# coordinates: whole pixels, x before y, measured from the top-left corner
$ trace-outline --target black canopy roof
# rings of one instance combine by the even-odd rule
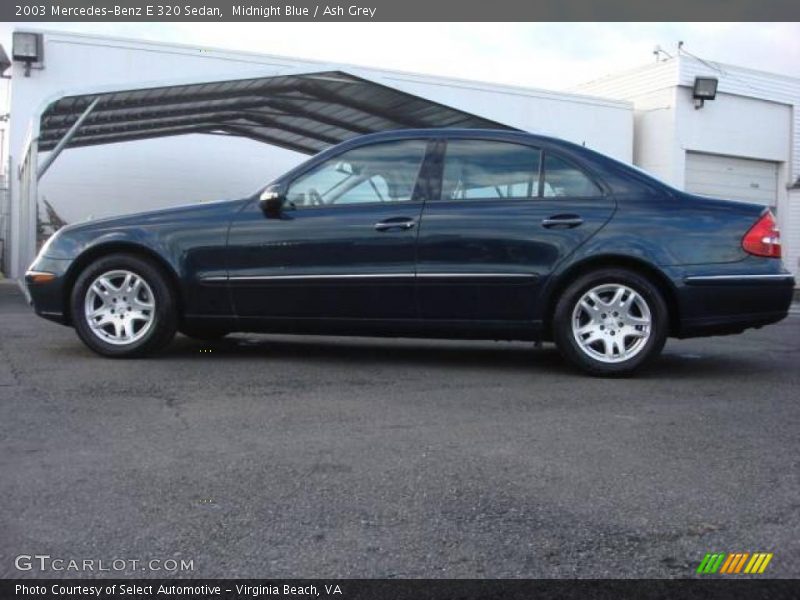
[[[105,93],[66,96],[52,103],[41,116],[39,150],[51,150],[92,102],[99,97],[99,102],[68,143],[70,148],[192,133],[209,133],[240,136],[307,154],[313,154],[357,135],[397,129],[443,127],[513,129],[508,126],[340,71],[321,72],[137,89]]]

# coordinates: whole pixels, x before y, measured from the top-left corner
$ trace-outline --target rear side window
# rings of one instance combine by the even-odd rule
[[[465,200],[521,198],[532,198],[538,196],[541,151],[532,147],[512,143],[478,140],[450,140],[447,144],[445,153],[442,186],[442,200]]]
[[[602,195],[602,191],[589,177],[576,167],[556,156],[545,153],[543,169],[544,175],[543,197],[592,197]]]

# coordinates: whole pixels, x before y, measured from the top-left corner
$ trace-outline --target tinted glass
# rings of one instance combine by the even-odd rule
[[[546,153],[544,163],[544,177],[543,196],[548,197],[590,197],[602,195],[600,188],[580,170],[560,158]]]
[[[445,155],[442,190],[442,200],[454,200],[500,198],[531,198],[538,194],[538,180],[540,153],[538,149],[511,143],[476,140],[454,140],[448,142]]]
[[[297,206],[314,206],[410,201],[425,152],[427,142],[423,140],[403,140],[405,141],[388,142],[357,148],[339,155],[319,165],[310,172],[302,175],[289,186],[286,197]]]

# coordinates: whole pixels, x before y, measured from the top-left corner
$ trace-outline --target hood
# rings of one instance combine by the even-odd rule
[[[103,230],[120,226],[145,226],[165,222],[170,222],[212,217],[216,215],[222,216],[234,213],[246,203],[250,198],[235,200],[224,200],[200,203],[188,204],[141,212],[89,220],[70,224],[60,229],[57,233],[62,234],[95,230]]]
[[[164,247],[163,236],[176,232],[189,232],[194,229],[203,230],[216,230],[216,235],[224,236],[229,222],[235,213],[252,199],[248,198],[237,200],[213,202],[180,206],[121,216],[100,219],[73,224],[61,228],[48,240],[41,250],[39,255],[54,259],[72,259],[93,245],[110,242],[129,242],[155,249]]]

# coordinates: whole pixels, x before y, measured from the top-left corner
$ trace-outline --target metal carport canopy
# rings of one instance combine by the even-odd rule
[[[313,154],[357,135],[395,129],[443,127],[513,129],[508,126],[341,71],[330,71],[135,89],[102,93],[65,96],[49,105],[41,116],[38,144],[39,151],[56,150],[55,155],[64,147],[79,147],[193,133],[222,134],[244,137],[307,154]]]

